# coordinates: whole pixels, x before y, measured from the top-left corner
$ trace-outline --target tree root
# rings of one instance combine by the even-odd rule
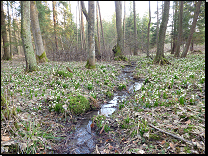
[[[162,57],[161,59],[155,60],[154,58],[153,63],[161,65],[170,64],[171,64],[166,58]]]

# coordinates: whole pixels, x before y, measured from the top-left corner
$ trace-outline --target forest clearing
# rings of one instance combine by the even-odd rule
[[[80,23],[79,28],[72,18],[71,7],[70,3],[63,1],[50,1],[52,8],[47,7],[47,2],[24,1],[24,2],[1,1],[2,32],[1,54],[1,154],[205,154],[205,49],[204,2],[199,1],[183,2],[176,1],[172,2],[168,1],[161,2],[161,16],[157,7],[155,15],[161,18],[155,23],[151,23],[150,0],[149,3],[149,14],[142,17],[136,16],[135,1],[128,3],[133,6],[130,16],[122,17],[122,6],[126,4],[120,1],[115,1],[115,12],[111,22],[102,21],[99,3],[93,1],[77,3]],[[8,11],[6,16],[3,10],[6,6],[22,13],[16,17]],[[58,8],[63,8],[63,24],[56,13]],[[84,30],[85,25],[82,20],[85,16],[88,30]],[[169,15],[172,17],[172,24],[168,26]],[[88,2],[88,9],[84,8]],[[37,9],[39,14],[46,17],[38,16]],[[170,7],[173,11],[169,14]],[[22,20],[17,20],[20,15]],[[168,27],[173,29],[167,31]]]

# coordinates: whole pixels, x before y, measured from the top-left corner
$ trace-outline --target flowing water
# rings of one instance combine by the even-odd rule
[[[76,130],[75,131],[65,144],[66,144],[67,148],[64,153],[73,154],[71,153],[82,154],[88,154],[92,152],[95,148],[95,144],[94,139],[96,136],[95,132],[91,131],[91,127],[90,126],[92,122],[91,119],[94,115],[104,115],[108,116],[112,114],[117,108],[118,107],[118,103],[124,101],[128,95],[140,89],[142,85],[142,82],[137,82],[133,81],[129,84],[127,88],[128,92],[126,91],[119,91],[115,93],[113,99],[102,105],[100,110],[94,111],[91,112],[85,115],[83,119],[80,120],[76,126]],[[127,81],[127,79],[133,80],[133,73],[132,71],[136,68],[133,66],[126,66],[118,77],[119,81]]]

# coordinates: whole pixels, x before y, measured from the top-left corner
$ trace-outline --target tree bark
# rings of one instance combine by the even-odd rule
[[[31,1],[30,4],[30,15],[32,28],[33,36],[35,44],[36,57],[37,61],[37,62],[44,63],[42,62],[47,62],[48,60],[46,56],[46,54],[43,44],[40,28],[39,24],[38,15],[38,11],[35,3],[36,3],[35,1]]]
[[[158,9],[158,0],[157,2],[157,27],[156,32],[157,30],[156,41],[156,46],[158,44],[158,40],[159,30],[159,21],[158,14],[159,16]]]
[[[151,16],[150,4],[150,0],[149,2],[149,20],[148,27],[148,31],[147,38],[148,36],[147,41],[147,57],[149,57],[149,36],[150,30]]]
[[[99,2],[97,1],[98,8],[99,12],[100,22],[101,29],[103,41],[104,52],[106,50],[105,43],[104,34],[103,30],[102,21],[100,9]],[[102,59],[102,53],[101,55],[101,61]]]
[[[4,52],[2,59],[5,60],[10,60],[11,58],[9,50],[9,44],[7,36],[6,26],[5,21],[6,16],[3,11],[3,1],[1,1],[1,32],[3,40],[3,44]]]
[[[96,5],[96,13],[97,27],[97,37],[95,34],[95,55],[97,60],[100,60],[101,59],[100,46],[100,41],[99,26],[98,11],[98,5]]]
[[[115,56],[119,56],[123,55],[123,47],[122,42],[123,42],[122,27],[122,21],[121,23],[122,16],[121,18],[122,12],[122,5],[121,1],[115,1],[116,18],[116,22],[117,36],[117,40],[116,51]]]
[[[182,25],[183,11],[183,1],[180,1],[179,4],[180,11],[179,18],[179,26],[178,31],[179,29],[178,33],[178,36],[177,41],[175,55],[173,56],[178,57],[179,57],[180,51],[180,47],[182,40]]]
[[[174,7],[175,7],[175,13],[174,22],[174,26],[173,39],[173,46],[171,52],[171,54],[175,54],[174,53],[176,49],[176,41],[177,43],[176,36],[177,29],[176,26],[176,20],[177,22],[176,18],[177,14],[177,9],[178,3],[176,0],[175,3],[176,3]],[[174,16],[174,15],[173,14],[173,16]]]
[[[23,47],[25,55],[26,65],[26,71],[32,72],[33,71],[37,70],[37,64],[33,48],[32,43],[31,35],[30,24],[30,1],[21,1],[21,34],[23,43]]]
[[[135,5],[135,1],[133,1],[133,5],[134,19],[134,55],[138,55],[137,50],[137,32],[136,19],[136,12]]]
[[[95,47],[94,43],[95,45],[94,38],[94,1],[89,1],[88,4],[88,14],[85,8],[84,2],[82,1],[81,0],[82,10],[87,20],[88,24],[88,54],[87,63],[85,67],[89,69],[91,69],[96,68],[95,63]]]
[[[181,57],[186,57],[190,44],[190,43],[192,39],[193,35],[196,25],[196,24],[198,17],[200,9],[200,8],[202,1],[198,1],[196,7],[196,9],[194,13],[194,16],[192,24],[190,31],[190,33],[184,49],[182,54]]]
[[[82,35],[81,33],[82,39],[82,45],[84,52],[86,49],[86,44],[85,39],[86,41],[85,36],[84,25],[84,21],[82,9],[82,4],[81,6],[81,25]]]
[[[53,15],[54,27],[55,41],[55,45],[56,49],[55,47],[55,53],[59,52],[58,51],[58,46],[57,35],[56,30],[57,32],[56,27],[56,8],[55,10],[56,1],[52,1],[53,7]]]
[[[169,62],[165,59],[164,52],[164,45],[165,37],[167,26],[169,15],[169,11],[170,1],[165,1],[164,4],[164,9],[162,17],[162,21],[160,25],[159,36],[159,38],[157,46],[157,52],[155,57],[153,61],[154,63],[158,63],[162,65],[165,64],[169,64]]]
[[[9,38],[10,52],[10,56],[12,60],[13,54],[11,41],[11,18],[9,12],[9,1],[7,1],[7,5],[8,19],[8,24]]]
[[[125,5],[125,0],[124,3],[124,12],[123,25],[123,51],[125,51],[125,18],[126,14]]]

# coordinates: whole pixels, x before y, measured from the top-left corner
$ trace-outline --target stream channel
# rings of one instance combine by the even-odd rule
[[[91,131],[91,127],[90,126],[92,122],[91,119],[94,115],[103,115],[110,116],[118,107],[118,103],[123,101],[135,91],[139,90],[140,89],[142,85],[142,81],[138,81],[138,82],[133,80],[133,72],[136,66],[130,65],[126,65],[123,69],[120,75],[117,77],[121,83],[122,82],[129,80],[128,79],[132,80],[129,82],[131,83],[127,85],[127,90],[119,91],[115,92],[114,95],[113,99],[104,104],[101,104],[101,108],[99,110],[93,111],[87,114],[77,123],[75,132],[69,136],[65,144],[67,146],[65,150],[61,152],[67,154],[89,154],[93,152],[95,148],[95,144],[94,139],[96,137],[96,133],[93,131]]]

